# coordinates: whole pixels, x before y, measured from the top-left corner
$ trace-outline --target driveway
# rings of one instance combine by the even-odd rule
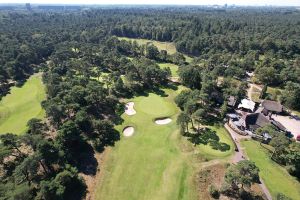
[[[280,122],[285,128],[293,134],[295,139],[296,139],[297,135],[300,135],[300,122],[299,118],[298,120],[289,116],[276,115],[272,115],[272,118],[276,121]]]

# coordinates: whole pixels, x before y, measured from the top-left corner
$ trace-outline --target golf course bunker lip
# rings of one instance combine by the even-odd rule
[[[125,113],[128,115],[135,115],[136,113],[135,109],[134,108],[134,102],[128,102],[127,104],[126,102],[125,109]]]
[[[125,137],[129,137],[133,135],[134,133],[134,127],[130,126],[128,126],[123,129],[123,134]]]
[[[168,124],[173,121],[171,120],[173,119],[167,118],[169,117],[165,117],[163,118],[159,118],[155,119],[155,123],[159,125],[163,125]]]

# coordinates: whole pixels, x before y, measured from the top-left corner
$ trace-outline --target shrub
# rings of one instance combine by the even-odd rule
[[[220,195],[219,191],[214,185],[210,185],[209,190],[209,192],[211,196],[212,197],[216,199],[218,199]]]

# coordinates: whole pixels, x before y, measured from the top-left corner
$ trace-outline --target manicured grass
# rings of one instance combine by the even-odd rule
[[[178,68],[180,66],[170,63],[160,63],[158,64],[161,68],[165,68],[169,67],[171,71],[171,76],[174,77],[178,77],[178,72],[177,74]]]
[[[32,118],[44,118],[44,111],[41,106],[41,101],[45,99],[45,92],[44,87],[42,83],[40,74],[37,74],[30,77],[21,88],[16,87],[12,87],[11,92],[1,100],[0,105],[0,134],[7,133],[21,134],[25,132],[27,128],[26,123]]]
[[[198,145],[199,153],[203,155],[205,158],[209,160],[214,159],[226,158],[232,155],[232,154],[234,150],[234,145],[229,135],[223,126],[222,127],[212,126],[208,128],[210,128],[215,131],[216,131],[216,133],[220,139],[219,143],[220,142],[228,144],[230,147],[230,149],[226,151],[223,151],[212,149],[210,145],[209,144],[207,145],[202,144]]]
[[[138,200],[143,199],[168,199],[172,200],[177,199],[196,199],[196,188],[192,180],[193,170],[189,162],[188,155],[183,153],[179,148],[180,136],[176,123],[176,116],[179,110],[174,103],[173,99],[177,92],[172,90],[166,89],[166,93],[170,96],[166,97],[162,97],[152,93],[147,96],[140,96],[127,101],[134,101],[137,114],[132,116],[123,115],[124,123],[116,128],[120,131],[126,126],[132,126],[136,129],[133,136],[127,138],[123,137],[111,150],[105,163],[101,168],[103,175],[96,191],[96,199],[107,199],[111,200],[122,199]],[[154,119],[160,117],[164,117],[169,116],[173,120],[170,124],[164,125],[155,125]]]
[[[175,45],[173,42],[163,42],[152,40],[142,39],[138,39],[123,37],[118,37],[120,40],[135,41],[140,45],[152,44],[156,46],[157,47],[159,51],[164,50],[165,50],[169,53],[167,54],[173,54],[177,52]],[[194,59],[186,55],[183,56],[186,58],[186,62],[190,63],[190,62]]]
[[[282,167],[270,159],[268,152],[264,147],[260,146],[257,141],[250,140],[248,141],[243,141],[242,144],[245,148],[248,157],[259,167],[260,171],[260,175],[264,181],[272,195],[275,200],[277,193],[282,193],[289,197],[293,199],[300,199],[300,183],[296,179],[289,175],[287,171]]]

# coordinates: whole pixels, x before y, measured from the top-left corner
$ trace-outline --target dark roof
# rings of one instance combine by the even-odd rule
[[[280,122],[276,121],[272,121],[272,124],[278,128],[278,129],[282,131],[286,131],[285,125],[284,127]]]
[[[252,114],[248,114],[245,119],[246,128],[249,129],[254,129],[254,130],[261,127],[265,126],[269,124],[271,124],[270,120],[267,119],[263,114],[259,113],[254,113]]]
[[[228,105],[234,107],[236,105],[237,99],[233,96],[229,96],[227,100],[228,100],[227,106]]]
[[[262,107],[263,107],[268,110],[271,111],[277,112],[281,112],[283,111],[283,107],[279,102],[268,100],[264,100],[262,103]]]

